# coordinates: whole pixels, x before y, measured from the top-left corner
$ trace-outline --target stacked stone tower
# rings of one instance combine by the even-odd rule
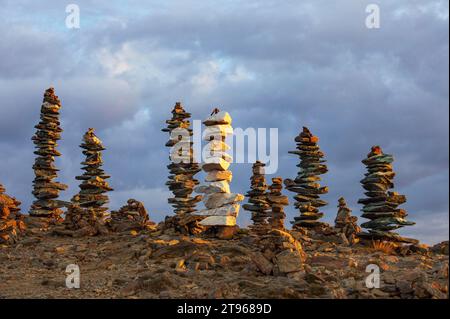
[[[172,118],[166,121],[167,127],[162,129],[163,132],[168,132],[170,136],[166,146],[171,148],[171,150],[169,158],[171,162],[167,167],[170,173],[169,180],[166,184],[172,192],[174,196],[167,201],[174,207],[175,216],[173,222],[175,228],[193,234],[200,232],[201,228],[197,222],[202,219],[191,214],[196,211],[196,205],[203,198],[199,195],[194,197],[192,195],[195,186],[200,182],[193,177],[201,170],[199,164],[195,162],[192,146],[193,142],[191,140],[192,132],[190,120],[191,114],[185,111],[181,104],[177,101],[172,112]]]
[[[324,154],[317,145],[319,138],[311,133],[308,128],[303,127],[303,131],[294,139],[297,143],[297,150],[288,152],[299,156],[300,162],[297,166],[301,168],[295,180],[285,179],[285,185],[287,190],[297,193],[294,199],[296,200],[295,207],[300,210],[300,217],[294,217],[293,228],[313,228],[326,225],[318,220],[323,217],[323,213],[319,212],[319,208],[328,204],[320,199],[320,195],[328,193],[328,187],[323,187],[318,183],[322,178],[318,175],[325,174],[328,170],[324,159]]]
[[[405,226],[415,225],[415,223],[406,220],[407,212],[403,209],[399,209],[398,206],[406,202],[406,196],[393,192],[387,191],[394,187],[393,181],[395,174],[393,171],[392,164],[394,160],[392,155],[384,154],[380,146],[373,146],[370,152],[362,162],[367,168],[367,172],[364,179],[361,181],[367,197],[359,200],[358,203],[363,204],[363,217],[371,220],[360,225],[368,230],[368,232],[360,232],[359,237],[367,239],[380,240],[409,243],[417,243],[417,240],[403,237],[391,231]]]
[[[77,176],[76,179],[82,181],[79,186],[80,190],[79,193],[72,198],[73,204],[77,205],[81,208],[89,209],[91,215],[93,214],[100,219],[106,217],[108,208],[109,207],[103,206],[109,202],[109,198],[106,193],[113,190],[106,181],[110,176],[106,175],[103,169],[101,168],[103,164],[102,155],[102,151],[105,150],[101,141],[95,134],[93,128],[91,128],[84,134],[82,144],[80,145],[86,158],[82,163],[84,172],[81,176]]]
[[[267,233],[270,229],[268,218],[271,206],[267,199],[267,192],[268,186],[266,182],[264,166],[266,165],[257,160],[253,165],[252,170],[253,176],[250,178],[251,182],[251,190],[246,194],[249,203],[242,205],[244,209],[251,212],[251,219],[254,223],[248,227],[256,235],[262,235]]]
[[[272,184],[269,188],[269,194],[267,195],[268,201],[271,206],[271,211],[269,219],[269,224],[271,229],[285,230],[284,222],[286,217],[284,210],[284,206],[287,206],[289,203],[287,196],[282,195],[282,181],[283,181],[281,177],[272,178]]]
[[[205,146],[204,153],[204,163],[201,168],[207,173],[204,185],[196,187],[196,192],[205,194],[203,200],[207,209],[195,213],[206,218],[199,223],[209,228],[217,230],[218,236],[226,237],[231,236],[236,227],[236,218],[239,212],[240,206],[239,202],[243,200],[244,196],[240,194],[231,193],[229,183],[232,177],[232,173],[228,169],[233,158],[225,152],[230,148],[225,142],[227,136],[233,134],[233,130],[231,126],[232,120],[228,113],[215,109],[210,116],[203,122],[206,127],[203,137],[209,143]]]
[[[59,113],[61,107],[61,103],[53,88],[49,88],[45,92],[42,106],[41,107],[40,122],[34,127],[38,130],[32,138],[36,149],[33,153],[37,155],[33,167],[35,174],[35,178],[33,182],[34,189],[32,193],[36,199],[31,206],[30,211],[30,216],[35,217],[43,217],[51,221],[56,222],[62,220],[60,216],[63,212],[60,208],[66,205],[65,203],[57,200],[60,191],[67,189],[67,185],[62,184],[54,181],[57,176],[58,169],[54,166],[55,157],[62,155],[56,150],[57,142],[61,137],[62,130],[60,126]]]

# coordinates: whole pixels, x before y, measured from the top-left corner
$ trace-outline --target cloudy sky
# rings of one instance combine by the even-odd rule
[[[28,210],[31,200],[34,125],[38,122],[43,91],[53,85],[63,104],[61,117],[64,133],[59,149],[64,155],[56,161],[61,170],[59,180],[71,186],[60,197],[69,200],[78,189],[74,177],[80,174],[81,151],[78,146],[86,129],[94,126],[108,150],[104,152],[105,168],[112,176],[111,208],[117,209],[130,197],[143,201],[153,220],[159,221],[172,212],[165,200],[170,194],[165,187],[167,173],[168,151],[164,146],[167,136],[161,130],[175,102],[180,100],[195,119],[203,119],[216,107],[229,111],[234,120],[233,127],[279,128],[279,169],[274,176],[295,177],[297,159],[286,152],[295,148],[294,138],[304,125],[320,137],[320,146],[326,154],[330,171],[322,181],[331,191],[324,197],[330,204],[324,210],[330,223],[335,218],[338,196],[345,196],[355,215],[361,215],[357,201],[364,193],[359,183],[365,171],[361,162],[373,144],[378,144],[395,157],[396,190],[408,196],[408,202],[404,205],[417,225],[399,232],[431,244],[449,238],[449,145],[448,0],[345,0],[340,1],[316,0],[256,1],[251,0],[205,1],[198,0],[152,1],[75,0],[70,2],[45,0],[34,1],[0,0],[0,180],[11,194],[22,200],[24,212]],[[243,193],[249,188],[250,164],[233,164],[232,191]],[[377,3],[380,9],[380,29],[366,28],[366,5]],[[66,28],[66,7],[71,2],[80,7],[80,29]],[[248,223],[248,212],[242,211],[238,221],[242,226]],[[291,205],[287,210],[288,220],[297,214]]]

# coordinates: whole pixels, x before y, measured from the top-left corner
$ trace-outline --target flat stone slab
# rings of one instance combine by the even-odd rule
[[[222,140],[222,137],[225,137],[229,135],[233,135],[233,128],[229,125],[212,125],[214,126],[209,126],[205,128],[202,135],[204,140],[206,141],[210,141],[212,137],[215,140]]]
[[[228,112],[224,111],[221,111],[217,113],[210,116],[206,119],[203,122],[203,124],[207,126],[219,124],[226,124],[230,125],[232,123],[232,119]]]
[[[205,226],[235,226],[236,224],[236,217],[232,216],[209,216],[201,221],[199,224]]]
[[[240,202],[244,200],[244,196],[242,194],[232,193],[231,194],[225,193],[217,193],[215,194],[207,195],[203,197],[203,202],[206,208],[210,209],[220,207],[226,205],[232,204],[238,202]]]
[[[207,182],[222,181],[222,180],[230,182],[232,181],[232,172],[230,171],[210,171],[205,178],[206,183]]]
[[[205,182],[204,185],[198,186],[193,190],[198,193],[212,194],[215,193],[231,193],[229,183],[226,181],[216,181],[214,182]]]
[[[225,171],[229,169],[230,163],[225,160],[221,158],[214,157],[212,158],[205,159],[204,163],[202,165],[202,169],[206,172],[214,171],[216,170],[221,171]]]
[[[194,213],[195,215],[202,216],[230,216],[237,217],[239,213],[240,205],[241,204],[233,204],[231,205],[227,205],[220,207],[206,210],[202,210]]]

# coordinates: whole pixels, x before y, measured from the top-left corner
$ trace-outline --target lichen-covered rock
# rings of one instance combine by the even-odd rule
[[[94,209],[81,207],[75,203],[68,207],[63,224],[54,228],[53,233],[60,235],[78,237],[105,235],[109,233],[109,231],[106,218],[99,216],[98,212]]]

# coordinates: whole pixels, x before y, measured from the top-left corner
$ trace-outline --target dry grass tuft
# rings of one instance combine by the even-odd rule
[[[389,255],[395,255],[397,246],[396,244],[392,242],[376,240],[377,241],[372,241],[371,249],[375,251],[382,252]]]

